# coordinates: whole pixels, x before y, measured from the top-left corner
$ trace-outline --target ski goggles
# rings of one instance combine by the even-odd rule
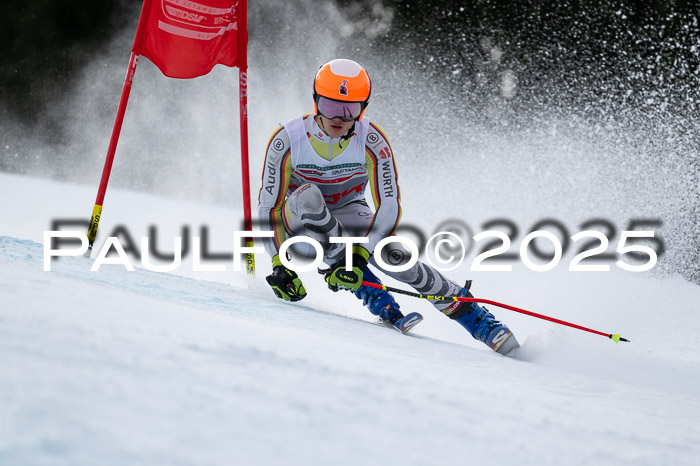
[[[316,101],[318,112],[326,118],[331,119],[339,118],[343,121],[347,122],[355,120],[360,117],[364,107],[364,102],[349,102],[333,100],[322,96],[318,96]]]

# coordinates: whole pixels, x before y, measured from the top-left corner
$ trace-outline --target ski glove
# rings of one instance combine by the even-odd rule
[[[267,276],[266,280],[273,290],[276,296],[287,301],[298,301],[304,298],[307,294],[304,286],[298,276],[295,272],[286,268],[281,262],[278,255],[275,255],[272,260],[273,269],[273,273]]]
[[[370,255],[369,251],[362,246],[356,245],[352,247],[352,269],[346,272],[345,260],[342,260],[333,265],[325,276],[329,289],[335,292],[341,289],[356,291],[362,285],[363,275],[369,259]]]

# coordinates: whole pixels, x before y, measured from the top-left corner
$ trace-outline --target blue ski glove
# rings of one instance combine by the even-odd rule
[[[266,280],[273,290],[276,296],[287,301],[298,301],[304,298],[307,294],[304,286],[298,276],[295,272],[286,268],[281,262],[278,255],[275,255],[272,260],[273,269],[273,273],[267,276]]]
[[[370,255],[369,251],[362,246],[356,245],[352,247],[352,271],[345,271],[345,260],[342,260],[333,265],[325,276],[329,289],[335,292],[341,289],[356,291],[362,285],[363,275],[369,259]]]

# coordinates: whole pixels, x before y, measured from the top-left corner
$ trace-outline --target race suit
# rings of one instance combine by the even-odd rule
[[[276,130],[268,141],[259,196],[259,218],[261,230],[272,230],[275,236],[264,241],[266,250],[271,257],[278,254],[282,243],[289,237],[303,235],[313,238],[323,246],[325,263],[332,264],[344,258],[344,245],[330,242],[328,238],[343,236],[365,236],[370,242],[362,244],[371,254],[379,241],[392,235],[401,217],[400,193],[394,155],[386,137],[380,128],[366,117],[356,122],[350,138],[332,138],[325,134],[309,114],[292,120]],[[388,275],[411,286],[421,294],[441,296],[456,295],[461,287],[420,261],[404,272],[385,272],[372,257],[370,263]],[[382,248],[382,259],[390,265],[402,265],[410,260],[410,254],[395,241]],[[437,301],[433,305],[443,312],[450,313],[449,303]],[[365,197],[367,187],[372,196],[374,211],[368,206]]]

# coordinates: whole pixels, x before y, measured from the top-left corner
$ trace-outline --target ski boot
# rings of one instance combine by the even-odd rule
[[[363,300],[363,304],[367,307],[371,313],[379,317],[384,324],[393,328],[404,334],[423,320],[422,315],[415,312],[405,315],[401,312],[398,304],[388,291],[363,285],[354,293],[357,298]],[[367,266],[364,271],[363,280],[368,282],[380,284],[380,281]]]
[[[476,303],[466,302],[456,302],[443,310],[446,315],[460,324],[476,339],[484,343],[498,353],[505,355],[520,346],[515,337],[506,325],[496,320],[494,316],[484,307]],[[471,280],[468,280],[458,294],[459,297],[466,297],[473,298],[473,296],[469,291],[471,284]]]

